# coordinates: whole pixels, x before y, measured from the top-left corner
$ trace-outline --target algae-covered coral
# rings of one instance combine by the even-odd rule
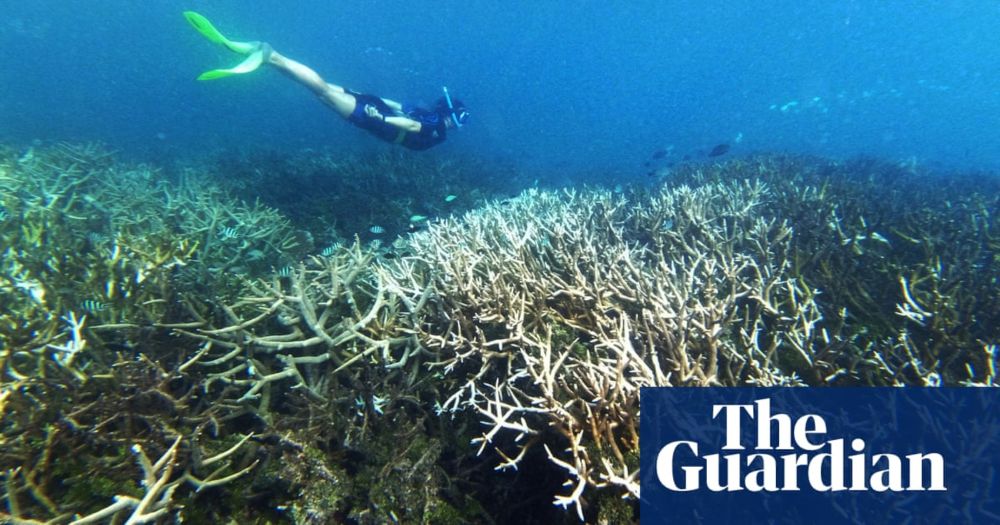
[[[638,493],[638,391],[643,386],[678,385],[994,385],[1000,317],[999,181],[990,175],[935,175],[866,160],[845,163],[800,157],[763,156],[677,168],[655,186],[614,193],[596,189],[530,190],[508,200],[473,193],[455,170],[489,170],[488,166],[437,164],[419,168],[394,158],[336,160],[321,156],[262,164],[253,185],[219,184],[202,167],[170,172],[124,163],[97,147],[56,146],[0,157],[0,235],[4,243],[0,323],[0,455],[6,520],[25,523],[115,520],[139,523],[168,519],[305,523],[629,522]],[[265,184],[268,168],[348,178],[324,183],[350,192],[364,171],[367,185],[407,184],[413,198],[397,196],[360,219],[314,195],[295,201],[294,212],[280,209],[284,199],[249,204],[231,196]],[[352,241],[317,253],[316,247],[379,223],[400,232],[418,212],[445,217],[385,249]],[[450,217],[442,192],[476,196],[479,207]],[[541,483],[516,476],[525,469],[541,476]]]

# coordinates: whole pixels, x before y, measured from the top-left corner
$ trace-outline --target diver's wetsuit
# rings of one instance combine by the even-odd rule
[[[446,127],[444,121],[436,113],[418,108],[412,107],[404,107],[404,111],[401,115],[394,110],[382,99],[376,96],[347,91],[356,98],[356,107],[348,119],[352,123],[358,127],[366,130],[377,137],[385,141],[395,143],[412,150],[426,150],[446,140]],[[381,118],[368,116],[364,108],[369,105],[374,106],[384,117],[403,116],[421,123],[421,130],[415,133],[406,131],[400,128],[387,123]]]

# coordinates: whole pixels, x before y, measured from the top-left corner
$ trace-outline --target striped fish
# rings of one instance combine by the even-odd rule
[[[225,227],[219,230],[219,236],[223,239],[234,239],[238,237],[238,233],[236,229],[232,227]]]
[[[292,266],[285,266],[277,271],[277,275],[280,277],[284,278],[289,277],[292,275],[293,270]]]
[[[89,299],[84,301],[80,305],[81,309],[87,312],[92,314],[97,313],[103,311],[107,308],[107,305],[99,301]]]
[[[381,226],[377,225],[374,225],[369,228],[370,233],[378,235],[385,232],[385,229]]]
[[[321,255],[325,257],[329,257],[333,255],[342,245],[338,242],[339,243],[334,243],[329,246],[325,248],[321,251]]]

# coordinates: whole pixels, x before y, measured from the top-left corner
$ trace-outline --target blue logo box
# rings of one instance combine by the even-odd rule
[[[640,449],[641,494],[640,524],[803,524],[1000,523],[1000,388],[644,388],[641,392]]]

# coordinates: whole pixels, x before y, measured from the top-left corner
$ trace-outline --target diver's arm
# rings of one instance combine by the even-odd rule
[[[385,117],[383,122],[402,129],[408,132],[417,133],[422,129],[421,123],[405,117],[399,117],[394,116],[390,117]]]
[[[390,99],[382,98],[383,102],[392,109],[396,112],[403,113],[403,108],[401,103],[394,101]]]
[[[376,107],[372,105],[365,106],[365,111],[368,116],[374,118],[381,118],[383,122],[408,132],[417,133],[422,129],[421,123],[407,117],[399,116],[386,116],[381,114]]]

